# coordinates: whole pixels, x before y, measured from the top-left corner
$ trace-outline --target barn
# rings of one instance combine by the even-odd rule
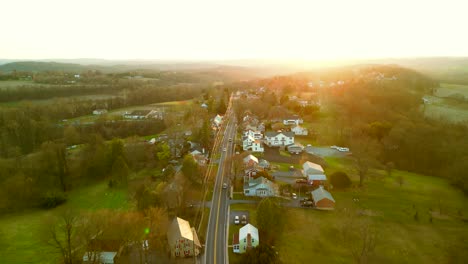
[[[335,201],[331,194],[320,186],[320,187],[311,192],[314,204],[317,209],[324,210],[334,210],[335,205]]]

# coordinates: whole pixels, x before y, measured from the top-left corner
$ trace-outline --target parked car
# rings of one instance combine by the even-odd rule
[[[311,207],[313,206],[313,202],[311,201],[301,201],[301,206],[304,207]]]
[[[296,193],[292,193],[292,199],[297,199],[297,194]]]
[[[227,150],[227,148],[223,148],[223,152],[226,152]]]
[[[227,141],[232,142],[232,138],[228,138],[230,139]]]
[[[239,217],[237,214],[234,219],[234,224],[236,224],[236,225],[240,223],[239,218]]]
[[[297,179],[295,182],[299,184],[306,184],[309,182],[305,179]]]
[[[338,151],[343,152],[348,152],[349,150],[349,148],[342,147],[338,147]]]
[[[225,189],[227,189],[227,183],[223,183],[223,184],[222,188]]]
[[[241,224],[247,224],[247,219],[246,215],[242,215],[241,222]]]
[[[329,147],[332,149],[337,149],[338,147],[334,145]]]

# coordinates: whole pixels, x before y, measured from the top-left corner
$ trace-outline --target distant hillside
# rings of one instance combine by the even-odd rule
[[[48,62],[26,61],[23,62],[13,62],[2,65],[0,65],[0,71],[4,72],[21,71],[35,72],[46,71],[54,71],[75,72],[81,72],[85,70],[96,69],[100,67],[85,66],[77,64],[65,63]]]

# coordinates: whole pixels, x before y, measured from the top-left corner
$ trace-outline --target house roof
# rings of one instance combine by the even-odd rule
[[[251,154],[250,154],[243,159],[244,163],[246,163],[250,161],[251,160],[252,160],[256,163],[258,164],[259,160],[258,162],[258,158],[257,158]]]
[[[260,160],[258,165],[262,167],[266,167],[270,166],[270,164],[267,160],[263,159]]]
[[[203,153],[197,150],[192,151],[190,154],[193,156],[195,156],[201,154]]]
[[[239,239],[243,239],[247,237],[248,234],[250,234],[253,239],[259,240],[258,230],[257,228],[250,224],[246,224],[246,225],[240,228],[239,233]]]
[[[170,245],[174,245],[177,240],[181,238],[187,239],[191,241],[194,241],[195,245],[200,246],[201,248],[201,246],[196,233],[194,229],[190,227],[190,226],[189,222],[185,220],[178,217],[176,217],[172,222],[168,230],[167,234],[167,238]]]
[[[334,202],[335,202],[334,198],[332,196],[328,191],[324,190],[322,186],[321,186],[315,190],[311,192],[312,194],[312,196],[315,202],[319,201],[326,198]]]
[[[290,132],[279,132],[271,131],[267,131],[266,133],[265,131],[265,136],[268,137],[274,137],[280,134],[282,134],[288,137],[294,137],[294,133],[289,131]]]
[[[309,162],[311,161],[306,161],[303,165],[303,169],[305,174],[312,174],[319,173],[323,174],[324,172],[324,171],[321,165],[315,163]]]
[[[121,241],[120,240],[112,239],[92,239],[87,249],[90,251],[109,252],[118,252],[121,245]]]

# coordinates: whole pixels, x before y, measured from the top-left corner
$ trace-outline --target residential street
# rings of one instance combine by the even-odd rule
[[[229,106],[223,122],[225,127],[224,134],[221,139],[219,149],[221,156],[215,181],[210,213],[208,223],[205,246],[204,263],[212,264],[221,263],[228,263],[227,254],[227,239],[228,225],[227,221],[229,198],[228,191],[230,188],[223,188],[223,183],[229,184],[230,163],[228,162],[229,158],[233,152],[233,144],[229,142],[229,138],[234,138],[236,131],[231,109],[229,104]],[[219,133],[223,133],[222,129]]]

